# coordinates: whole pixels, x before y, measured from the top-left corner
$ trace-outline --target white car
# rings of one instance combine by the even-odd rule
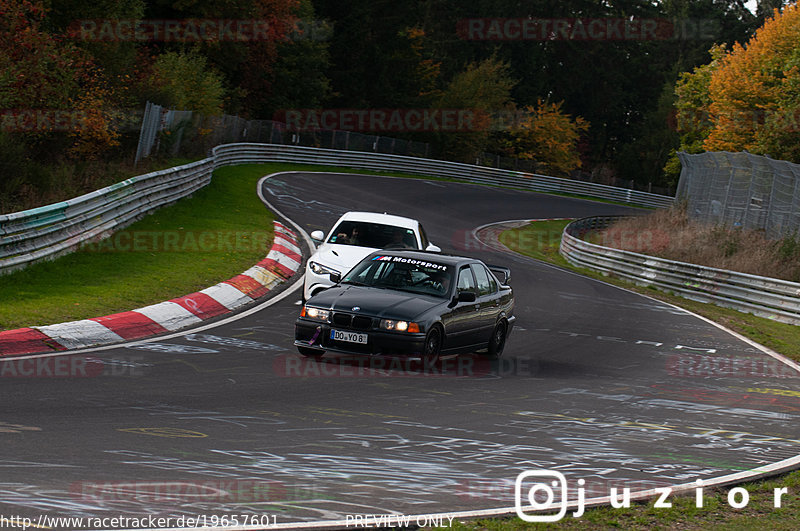
[[[417,220],[383,213],[361,212],[347,212],[339,219],[326,237],[322,231],[318,230],[311,233],[312,240],[317,244],[317,248],[307,262],[304,281],[303,300],[307,300],[316,293],[332,286],[330,274],[335,273],[343,276],[366,256],[379,249],[407,249],[440,252],[440,248],[430,243],[421,224]]]

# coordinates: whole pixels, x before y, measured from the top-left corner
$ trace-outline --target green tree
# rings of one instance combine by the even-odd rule
[[[464,111],[471,111],[473,119],[469,132],[457,132],[441,131],[438,136],[443,155],[447,158],[467,162],[474,162],[489,146],[492,133],[491,115],[507,113],[514,113],[514,103],[510,93],[517,82],[512,78],[508,64],[493,57],[476,63],[471,63],[452,79],[435,102],[434,108]]]
[[[45,0],[46,15],[43,24],[50,33],[67,35],[73,43],[87,51],[99,69],[101,68],[107,81],[118,90],[126,88],[129,83],[124,75],[131,75],[137,66],[137,49],[141,45],[133,40],[109,39],[98,40],[89,37],[95,32],[81,32],[81,27],[96,27],[97,23],[136,20],[143,18],[145,10],[145,0],[94,0],[90,3],[83,0]]]
[[[264,99],[260,107],[248,109],[250,115],[261,118],[267,118],[280,110],[319,107],[331,95],[331,85],[326,73],[330,65],[329,40],[334,28],[326,22],[316,17],[312,3],[308,0],[301,0],[296,12],[297,22],[293,31],[289,34],[287,39],[277,45],[277,57],[268,77],[270,98]]]
[[[327,73],[334,91],[328,105],[335,107],[368,108],[393,108],[416,107],[427,104],[420,99],[420,93],[424,92],[419,75],[420,57],[417,47],[420,42],[409,28],[418,28],[421,14],[418,0],[399,2],[392,0],[354,0],[344,3],[339,0],[315,0],[314,4],[318,15],[332,22],[334,29],[330,43],[331,66]]]
[[[642,2],[630,0],[609,3],[568,0],[563,2],[498,0],[478,4],[451,0],[423,0],[418,9],[437,60],[442,61],[442,77],[450,79],[460,64],[479,61],[493,54],[509,64],[511,75],[519,81],[511,94],[518,105],[534,105],[537,100],[564,101],[563,108],[569,114],[583,117],[593,125],[586,135],[586,161],[589,166],[611,166],[622,177],[646,182],[657,180],[668,155],[678,144],[664,99],[663,86],[672,86],[680,73],[708,61],[708,50],[714,42],[730,43],[746,38],[755,27],[755,18],[739,0],[666,0],[662,2]],[[466,40],[457,30],[459,22],[482,17],[509,17],[523,19],[563,20],[577,17],[607,20],[635,18],[658,22],[662,31],[657,38],[579,40],[542,38],[492,41]]]
[[[206,57],[208,69],[219,73],[228,91],[225,106],[227,111],[247,116],[255,116],[270,108],[270,100],[274,95],[272,71],[278,58],[278,48],[294,28],[297,17],[296,12],[300,4],[299,0],[182,0],[178,2],[171,0],[148,0],[145,12],[145,18],[162,19],[200,19],[257,21],[265,24],[266,31],[254,40],[239,42],[228,38],[214,41],[204,40],[198,43],[191,52]],[[184,52],[184,45],[180,43],[164,43],[154,42],[146,45],[151,54],[156,55],[166,52]]]
[[[710,107],[712,102],[709,87],[712,74],[719,68],[722,59],[727,52],[727,47],[723,45],[715,45],[710,49],[711,62],[694,68],[692,72],[685,72],[681,74],[673,89],[676,99],[674,105],[675,110],[673,124],[679,135],[679,145],[677,149],[673,150],[664,168],[664,172],[671,183],[676,183],[681,171],[681,165],[676,153],[681,150],[690,153],[699,153],[704,151],[703,143],[710,133],[712,126]]]
[[[156,102],[172,109],[196,111],[204,115],[216,115],[221,114],[225,92],[223,86],[222,77],[212,69],[208,67],[205,57],[195,52],[168,52],[156,57],[149,83],[156,91]]]

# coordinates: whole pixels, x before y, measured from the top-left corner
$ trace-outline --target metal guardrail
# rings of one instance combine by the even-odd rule
[[[472,183],[506,186],[526,190],[553,193],[564,193],[651,207],[669,207],[674,201],[673,197],[604,185],[542,175],[460,163],[398,155],[315,148],[289,145],[239,143],[217,146],[213,151],[217,166],[245,163],[284,162],[321,164],[384,171],[395,171],[455,179]]]
[[[555,193],[565,193],[653,207],[666,207],[673,203],[672,197],[603,185],[526,173],[416,157],[276,144],[237,143],[218,146],[212,150],[212,157],[191,164],[138,176],[77,198],[34,209],[0,216],[0,275],[45,259],[51,259],[74,250],[85,242],[97,240],[130,224],[152,210],[186,196],[209,183],[213,169],[223,166],[247,163],[283,162],[339,166],[384,171],[394,171],[448,178],[485,185],[505,186],[526,190]]]
[[[565,227],[561,242],[560,253],[573,265],[628,279],[639,285],[656,287],[661,290],[675,293],[690,299],[726,307],[795,325],[800,324],[800,283],[792,282],[669,260],[637,253],[609,248],[587,242],[582,239],[589,231],[605,229],[622,216],[601,216],[576,220]]]
[[[0,274],[8,273],[44,259],[50,259],[71,252],[85,242],[96,240],[124,227],[151,211],[188,195],[209,183],[214,166],[213,158],[138,176],[76,198],[33,209],[0,216]]]

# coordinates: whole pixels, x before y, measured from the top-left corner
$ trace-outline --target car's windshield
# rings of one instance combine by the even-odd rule
[[[343,283],[349,283],[374,287],[391,289],[446,298],[450,293],[453,283],[454,267],[432,261],[388,255],[379,255],[365,259],[354,267],[343,279]]]
[[[419,250],[416,235],[412,229],[376,223],[346,220],[340,223],[331,233],[328,243],[366,247],[378,249],[389,248]]]

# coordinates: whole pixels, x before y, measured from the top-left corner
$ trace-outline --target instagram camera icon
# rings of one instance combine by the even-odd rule
[[[565,516],[567,509],[567,485],[565,476],[561,472],[546,470],[530,470],[520,473],[517,477],[515,483],[515,507],[517,515],[526,522],[557,522]],[[557,508],[559,512],[549,515],[538,515],[525,513],[524,509],[539,511]],[[528,505],[523,505],[523,484],[527,479],[530,486],[525,497]],[[537,495],[540,491],[546,499],[542,502],[536,500]],[[560,489],[560,495],[557,504],[555,490]],[[531,478],[536,480],[531,484]]]

